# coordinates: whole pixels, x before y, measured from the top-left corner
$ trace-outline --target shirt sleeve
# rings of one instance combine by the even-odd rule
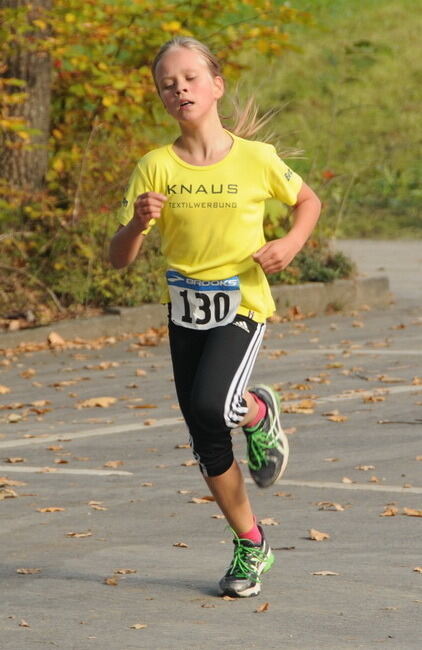
[[[134,204],[136,199],[139,195],[149,191],[154,191],[152,186],[144,170],[140,161],[136,166],[132,173],[116,216],[118,224],[123,225],[127,225],[133,216],[134,210]],[[153,218],[149,223],[148,226],[142,233],[144,235],[148,234],[155,222]]]
[[[271,196],[278,199],[291,207],[297,203],[297,198],[303,182],[301,177],[290,168],[286,164],[278,155],[274,147],[271,147],[268,172],[269,189]]]

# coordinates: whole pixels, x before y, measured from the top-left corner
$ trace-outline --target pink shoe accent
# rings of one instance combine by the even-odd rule
[[[240,534],[239,537],[241,539],[247,539],[251,541],[255,544],[260,544],[262,540],[262,536],[257,525],[255,520],[254,526],[248,531],[248,532]]]
[[[258,411],[256,417],[250,422],[246,425],[245,425],[248,429],[254,427],[265,417],[267,410],[266,403],[253,393],[251,393],[251,394],[258,406]]]

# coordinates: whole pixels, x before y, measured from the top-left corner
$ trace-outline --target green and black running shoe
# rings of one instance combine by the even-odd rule
[[[242,427],[247,439],[248,463],[251,476],[257,485],[262,488],[269,487],[283,475],[287,464],[289,455],[289,445],[288,440],[281,427],[279,413],[280,407],[278,394],[268,386],[259,385],[249,390],[267,404],[267,415],[254,428]]]
[[[233,542],[235,546],[233,559],[226,573],[219,583],[221,594],[233,597],[249,597],[258,595],[261,590],[261,584],[260,575],[270,569],[274,562],[274,556],[268,543],[265,538],[262,528],[258,526],[262,536],[262,540],[260,545],[255,545],[251,540],[239,538],[234,532],[234,537]]]

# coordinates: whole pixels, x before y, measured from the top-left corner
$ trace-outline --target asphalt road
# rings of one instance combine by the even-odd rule
[[[0,395],[0,475],[23,485],[4,485],[0,509],[1,576],[0,649],[25,650],[56,648],[63,650],[195,649],[216,650],[221,648],[258,649],[335,650],[365,648],[420,649],[422,638],[422,579],[421,518],[422,498],[422,310],[415,301],[399,302],[385,310],[337,314],[300,321],[270,324],[253,379],[276,385],[283,399],[283,425],[289,432],[291,456],[286,476],[275,487],[262,491],[250,483],[250,492],[258,519],[274,521],[264,526],[277,558],[273,569],[265,577],[259,598],[229,601],[217,597],[216,584],[232,558],[231,537],[213,502],[191,503],[191,499],[208,493],[186,446],[186,431],[177,408],[166,340],[154,346],[140,345],[139,338],[68,349],[26,352],[0,359],[0,385],[11,390]],[[237,459],[245,458],[243,434],[234,433]],[[309,539],[310,528],[330,535],[323,542]],[[114,398],[99,401],[103,406],[85,406],[91,398]],[[44,509],[61,508],[54,512],[39,512]]]

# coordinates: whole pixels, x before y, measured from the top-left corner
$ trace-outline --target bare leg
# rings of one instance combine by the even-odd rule
[[[250,502],[247,493],[243,475],[236,461],[234,461],[229,469],[221,475],[213,477],[204,477],[209,488],[222,512],[225,516],[228,523],[238,535],[249,531],[254,525],[254,518]]]

